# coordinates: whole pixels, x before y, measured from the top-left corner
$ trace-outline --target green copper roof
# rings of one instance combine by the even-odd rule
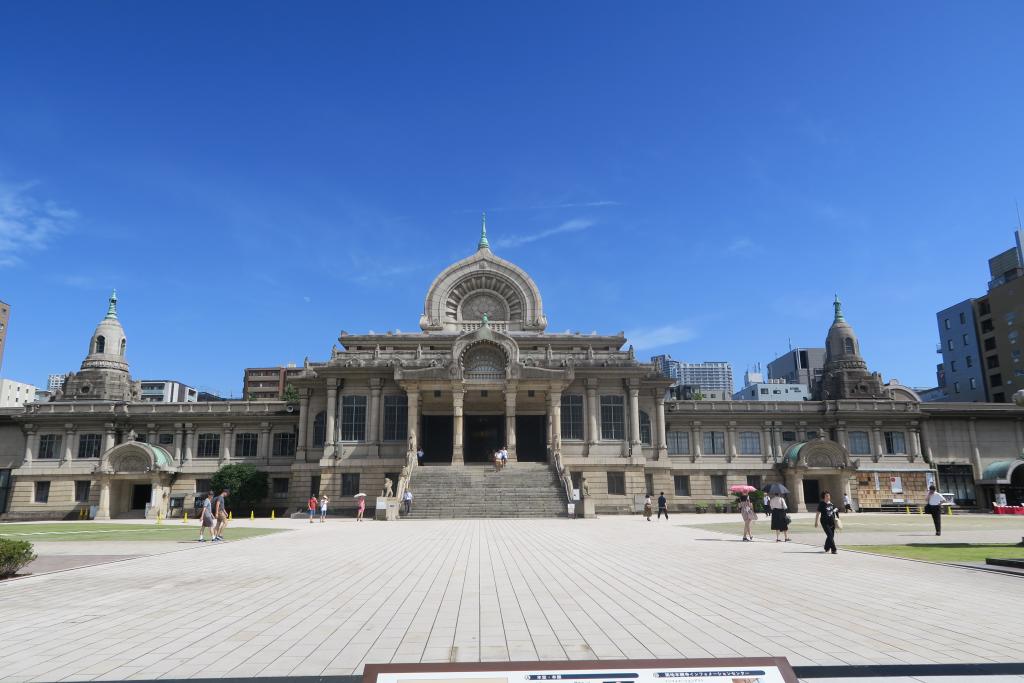
[[[105,317],[109,319],[117,319],[117,314],[116,307],[117,301],[116,288],[110,296],[109,301],[108,311]]]
[[[799,454],[801,449],[808,442],[800,442],[790,446],[787,450],[785,455],[785,459],[793,463],[797,462],[799,458]]]
[[[478,245],[478,250],[483,249],[489,249],[489,243],[487,238],[486,229],[486,212],[482,212],[482,225],[481,236]]]
[[[994,462],[986,467],[982,475],[981,480],[987,481],[996,480],[1007,480],[1009,476],[1011,468],[1015,463],[1019,465],[1024,461],[1024,455],[1016,460],[1007,460]]]
[[[845,322],[845,319],[843,315],[841,305],[841,301],[836,293],[834,303],[835,315],[834,322]]]

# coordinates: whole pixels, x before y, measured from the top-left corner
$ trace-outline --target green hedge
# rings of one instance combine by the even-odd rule
[[[32,544],[27,541],[13,540],[0,538],[0,579],[12,577],[25,566],[37,558],[36,554],[32,550]]]

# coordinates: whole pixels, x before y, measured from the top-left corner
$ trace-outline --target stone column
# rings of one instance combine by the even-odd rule
[[[335,429],[335,423],[337,408],[337,399],[338,389],[332,378],[330,385],[327,390],[327,403],[325,425],[325,435],[324,456],[329,457],[335,454],[335,442],[336,438]]]
[[[74,454],[72,452],[76,431],[73,423],[66,423],[64,426],[64,441],[62,457],[62,463],[70,463]]]
[[[454,423],[453,434],[453,444],[452,465],[460,465],[464,463],[463,444],[463,409],[464,391],[460,389],[452,391],[453,409],[453,419]]]
[[[272,427],[269,422],[260,422],[260,434],[258,446],[258,458],[265,462],[269,461],[271,450],[271,433]]]
[[[761,435],[761,442],[762,462],[766,463],[770,460],[773,460],[772,438],[773,438],[770,422],[766,422],[762,428]]]
[[[787,486],[790,490],[789,505],[791,511],[800,512],[804,512],[803,485],[803,473],[794,468],[790,468],[787,474]]]
[[[110,520],[110,494],[111,482],[108,476],[102,476],[100,482],[100,491],[96,519],[103,520]]]
[[[116,432],[114,423],[104,423],[104,434],[105,432],[103,447],[103,452],[108,451],[115,446]]]
[[[875,444],[875,450],[874,461],[877,462],[884,456],[884,440],[882,434],[880,422],[875,422],[872,432],[873,432]]]
[[[655,433],[654,437],[656,452],[655,459],[661,459],[667,456],[667,442],[664,393],[660,390],[656,390],[655,401],[656,406],[655,417]]]
[[[772,435],[774,452],[777,457],[778,461],[782,461],[785,455],[783,450],[782,433],[782,424],[775,422]]]
[[[23,465],[28,465],[32,463],[34,456],[37,451],[38,436],[35,425],[31,424],[25,424],[24,429],[26,436],[26,442],[23,461]]]
[[[983,470],[976,430],[976,418],[972,417],[968,420],[970,452],[973,466],[975,471],[974,474],[976,480],[981,479]]]
[[[191,462],[194,456],[194,452],[195,446],[194,442],[196,438],[194,426],[192,423],[183,423],[184,433],[184,447],[182,464],[183,463]]]
[[[561,405],[562,395],[560,390],[553,390],[549,392],[551,404],[552,443],[552,452],[557,451],[561,452]]]
[[[414,388],[407,391],[407,420],[408,438],[414,452],[419,446],[418,436],[419,416],[419,404],[420,394],[419,390]]]
[[[302,389],[302,393],[300,398],[298,444],[296,451],[296,461],[303,461],[306,459],[307,445],[307,426],[309,407],[309,397],[306,389]]]
[[[599,406],[597,392],[597,380],[592,378],[586,380],[587,404],[587,410],[588,416],[587,425],[587,435],[588,455],[589,453],[589,446],[596,445],[599,439],[599,427],[598,423],[599,411]]]
[[[174,424],[175,429],[174,442],[174,450],[173,457],[176,463],[180,465],[183,461],[184,439],[183,423]]]
[[[630,441],[638,455],[641,442],[640,437],[639,402],[639,390],[636,388],[629,388],[630,434]]]
[[[694,453],[692,457],[694,462],[698,461],[702,459],[702,440],[701,421],[693,421],[691,452]]]
[[[232,441],[233,435],[233,425],[230,423],[222,423],[221,450],[221,455],[220,464],[229,464],[231,461],[233,445]]]
[[[914,462],[921,457],[921,444],[919,428],[916,422],[913,422],[910,427],[909,461]]]
[[[157,445],[157,425],[153,423],[146,424],[147,432],[147,443]]]
[[[1022,427],[1022,419],[1018,417],[1015,421],[1016,452],[1018,456],[1024,454],[1024,427]]]
[[[506,439],[505,439],[510,461],[517,461],[516,438],[516,410],[517,388],[513,386],[505,390],[504,394],[505,402],[506,432]]]
[[[736,429],[736,424],[734,421],[730,421],[727,426],[726,437],[728,441],[727,446],[727,462],[733,462],[737,456],[737,451],[736,442],[737,438]]]
[[[849,447],[847,435],[846,424],[844,421],[839,421],[836,428],[837,440],[840,445],[848,451]]]
[[[371,454],[379,455],[381,416],[381,390],[382,380],[378,378],[371,378],[370,383],[371,395],[369,421],[368,427],[367,440],[371,445]]]

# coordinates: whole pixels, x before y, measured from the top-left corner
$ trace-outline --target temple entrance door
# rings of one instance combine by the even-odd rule
[[[452,415],[423,415],[421,419],[421,441],[420,446],[424,453],[424,464],[450,464],[452,460],[452,455],[454,431],[454,421]]]
[[[818,479],[809,479],[805,478],[803,481],[803,497],[804,503],[808,510],[817,510],[817,505],[820,501],[820,484]],[[842,493],[840,491],[839,498],[840,504],[842,499],[841,497]],[[835,503],[835,494],[833,494],[833,503]]]
[[[516,415],[516,448],[517,460],[521,462],[547,462],[546,428],[547,420],[546,415]]]
[[[152,484],[134,484],[132,488],[131,510],[145,510],[147,504],[151,503],[152,491]]]
[[[473,463],[493,463],[493,454],[504,445],[505,431],[504,427],[505,419],[504,415],[468,415],[464,417],[465,427],[464,461],[468,464]]]

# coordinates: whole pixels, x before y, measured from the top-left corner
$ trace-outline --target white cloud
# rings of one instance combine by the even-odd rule
[[[30,194],[33,183],[17,185],[0,183],[0,267],[12,266],[21,262],[20,254],[27,251],[36,251],[45,249],[56,236],[67,230],[77,215],[74,211],[61,208],[51,201],[38,199]]]
[[[563,223],[556,227],[536,233],[525,235],[514,235],[510,237],[498,240],[495,244],[500,248],[508,248],[515,247],[530,243],[559,234],[585,230],[593,226],[595,222],[585,219],[572,219]]]
[[[653,328],[642,328],[628,332],[626,336],[628,340],[637,350],[656,349],[691,340],[697,336],[693,329],[687,326],[678,324],[671,324]]]

